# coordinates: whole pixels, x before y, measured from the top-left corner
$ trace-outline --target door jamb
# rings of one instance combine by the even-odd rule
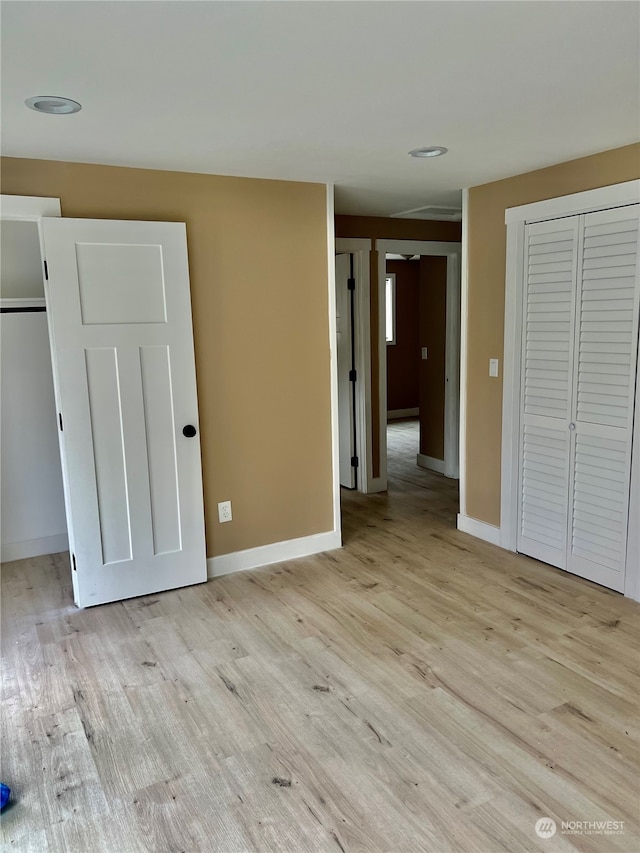
[[[451,478],[459,478],[460,364],[461,242],[416,241],[379,239],[375,242],[378,255],[378,311],[380,430],[380,475],[375,482],[375,491],[385,491],[387,487],[387,449],[386,434],[387,412],[387,362],[384,307],[385,299],[386,253],[393,253],[429,256],[444,256],[447,260],[446,330],[445,377],[445,424],[444,475]]]
[[[520,426],[519,406],[521,377],[522,307],[524,284],[524,245],[525,227],[527,223],[571,216],[638,203],[640,198],[640,180],[634,180],[596,189],[506,209],[505,218],[507,230],[503,383],[500,546],[508,550],[516,552],[519,438]],[[640,370],[636,372],[636,402],[632,435],[630,514],[633,507],[640,507],[640,397]],[[629,525],[624,595],[640,601],[640,532],[634,530]]]

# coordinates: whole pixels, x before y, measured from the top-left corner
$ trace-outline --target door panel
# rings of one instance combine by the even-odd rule
[[[84,243],[76,245],[76,253],[82,322],[84,326],[96,324],[166,323],[165,284],[164,280],[162,247],[157,245],[96,244]],[[128,287],[131,280],[136,280],[135,288]]]
[[[147,456],[150,479],[150,493],[154,554],[170,553],[181,550],[181,533],[179,513],[179,487],[177,465],[176,430],[173,413],[170,355],[169,348],[165,346],[139,347],[145,431],[147,438]]]
[[[577,257],[578,224],[575,219],[529,225],[526,231],[525,288],[523,327],[519,527],[517,547],[521,552],[561,568],[566,567],[569,465],[569,424],[572,359],[572,345]]]
[[[583,240],[577,281],[578,299],[576,324],[573,421],[575,428],[572,451],[570,496],[571,522],[568,561],[570,571],[619,591],[624,589],[630,479],[640,292],[637,273],[639,208],[635,206],[588,214],[583,217]]]
[[[84,350],[86,383],[89,400],[91,451],[94,465],[98,516],[103,565],[132,559],[131,532],[131,516],[128,490],[127,461],[125,454],[120,382],[121,376],[118,369],[117,350],[113,347]],[[67,429],[71,425],[67,417]]]
[[[64,419],[63,443],[68,482],[68,500],[76,567],[74,588],[78,605],[87,606],[204,581],[206,576],[202,487],[199,435],[188,439],[181,433],[185,424],[198,424],[185,228],[183,224],[61,219],[44,221],[44,240],[49,273],[48,298],[54,367],[57,375],[58,405]]]

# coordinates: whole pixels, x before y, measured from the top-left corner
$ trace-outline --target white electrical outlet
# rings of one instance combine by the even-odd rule
[[[499,375],[499,359],[493,358],[489,360],[489,376],[496,379]]]
[[[426,347],[422,347],[421,350],[421,356],[422,360],[427,360],[428,356],[428,348]]]
[[[229,501],[218,502],[218,514],[220,523],[228,522],[232,521],[232,507],[230,499]]]

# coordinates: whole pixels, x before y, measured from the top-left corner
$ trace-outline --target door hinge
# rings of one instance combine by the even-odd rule
[[[353,382],[357,381],[357,371],[354,369],[350,369],[349,372],[349,382]]]
[[[44,270],[45,280],[49,281],[47,280],[49,279],[48,272],[48,265],[46,260],[44,260]]]
[[[359,468],[359,461],[357,456],[353,456],[352,458],[351,456],[351,466],[355,468]]]
[[[73,571],[77,571],[76,560],[75,554],[72,554],[72,563]]]
[[[354,291],[355,289],[355,278],[349,278],[347,282],[349,292],[350,291]]]
[[[60,412],[58,416],[59,418],[59,427],[60,431],[63,431],[63,420],[62,415]]]

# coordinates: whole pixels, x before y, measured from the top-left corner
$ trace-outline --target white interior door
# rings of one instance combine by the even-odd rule
[[[176,223],[100,221],[102,220],[43,219],[45,254],[48,268],[47,301],[58,408],[61,416],[63,459],[75,598],[82,607],[206,581],[206,567],[201,466],[185,225]]]
[[[568,512],[571,395],[573,360],[572,346],[574,325],[577,255],[579,228],[578,217],[527,225],[525,240],[525,287],[523,311],[523,347],[522,352],[519,520],[517,550],[560,568],[566,568]]]
[[[336,311],[338,390],[340,483],[342,487],[356,488],[356,471],[351,461],[356,454],[355,443],[355,420],[353,384],[349,377],[353,364],[353,339],[351,315],[351,299],[348,284],[350,276],[350,254],[337,254],[336,259]]]

